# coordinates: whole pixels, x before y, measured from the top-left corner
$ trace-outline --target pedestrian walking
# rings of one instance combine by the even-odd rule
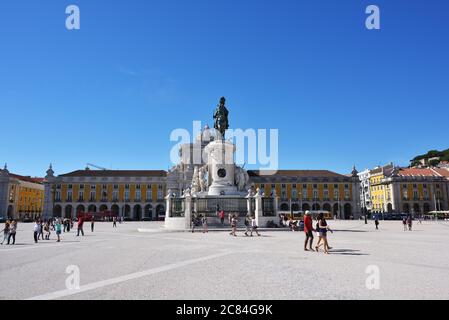
[[[191,221],[191,232],[194,233],[195,229],[195,228],[198,224],[198,217],[195,215],[193,215]]]
[[[236,216],[235,215],[231,215],[230,223],[231,225],[231,231],[230,235],[232,235],[236,237],[237,236],[236,234],[236,230],[238,221]]]
[[[12,220],[10,224],[8,239],[7,243],[9,246],[11,239],[13,240],[11,244],[13,245],[15,244],[15,240],[17,228],[17,222],[14,220]]]
[[[379,221],[376,217],[375,222],[375,226],[376,230],[379,230]]]
[[[2,246],[4,242],[7,241],[7,240],[9,236],[10,225],[10,221],[8,219],[5,223],[5,226],[3,230],[2,229],[3,234],[4,238],[3,236],[3,241],[1,243]]]
[[[50,240],[51,230],[49,222],[48,222],[44,224],[43,229],[45,233],[45,240]]]
[[[251,232],[250,236],[252,237],[253,236],[253,232],[254,232],[258,235],[256,236],[260,236],[260,235],[258,231],[257,221],[256,220],[254,216],[252,216],[251,219]]]
[[[113,217],[113,228],[117,228],[117,218],[115,217]]]
[[[39,222],[40,221],[36,220],[34,226],[34,239],[35,243],[38,243],[39,227]]]
[[[83,227],[84,221],[84,220],[81,216],[78,218],[77,227],[77,238],[80,234],[81,233],[83,237],[84,235]]]
[[[225,214],[223,210],[222,209],[219,213],[219,217],[222,225],[223,227],[224,225]]]
[[[91,224],[91,231],[93,234],[94,231],[95,219],[96,218],[92,217]]]
[[[304,220],[304,231],[306,236],[304,244],[304,251],[314,251],[313,246],[313,239],[314,241],[313,233],[314,229],[313,228],[313,224],[311,215],[310,211],[306,211],[305,213]],[[309,245],[309,249],[307,249],[308,243]]]
[[[412,231],[412,217],[410,214],[407,219],[407,224],[409,232],[410,231]]]
[[[68,218],[70,219],[67,219],[67,232],[71,232],[70,231],[72,227],[72,218]]]
[[[203,215],[202,219],[203,233],[208,233],[208,220],[206,215]]]
[[[316,251],[319,252],[319,248],[322,244],[324,249],[325,254],[329,254],[329,251],[331,248],[328,243],[327,237],[327,233],[328,231],[333,232],[328,225],[327,222],[322,213],[320,213],[318,218],[319,220],[318,224],[320,235],[322,242],[315,247]]]
[[[407,219],[405,218],[404,217],[402,221],[403,225],[404,231],[407,231]]]
[[[44,222],[41,220],[40,219],[38,224],[39,226],[38,235],[38,239],[42,238],[42,240],[46,240],[44,238]]]
[[[61,224],[61,220],[59,219],[57,219],[55,223],[55,229],[57,237],[57,242],[60,242],[61,241],[60,237],[61,233],[61,228],[62,228]]]
[[[244,222],[245,228],[245,236],[249,236],[249,234],[248,234],[251,230],[251,220],[249,215],[248,214],[245,218]]]

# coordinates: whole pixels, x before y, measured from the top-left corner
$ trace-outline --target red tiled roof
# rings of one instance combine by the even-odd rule
[[[166,177],[167,172],[163,170],[78,170],[73,172],[61,175],[58,177]]]
[[[401,168],[398,173],[399,176],[426,176],[430,177],[434,176],[438,176],[435,172],[430,169],[424,168]]]
[[[435,169],[431,169],[433,170],[439,175],[445,177],[449,177],[449,170],[441,168],[433,168]]]
[[[11,173],[9,173],[9,176],[17,179],[23,181],[33,183],[42,184],[44,179],[44,178],[37,177],[23,176]]]

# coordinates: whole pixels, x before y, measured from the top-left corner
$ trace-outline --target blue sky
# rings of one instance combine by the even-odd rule
[[[279,128],[279,167],[283,169],[328,169],[343,173],[349,172],[354,164],[360,169],[392,161],[405,166],[411,157],[429,150],[449,147],[448,119],[449,115],[449,21],[447,17],[449,2],[445,0],[416,1],[252,0],[178,0],[71,0],[22,1],[2,1],[0,13],[0,113],[1,117],[0,162],[7,162],[11,171],[29,175],[43,175],[51,161],[57,174],[83,168],[88,162],[112,169],[167,169],[170,164],[169,153],[174,144],[169,138],[172,129],[191,128],[193,119],[212,124],[212,113],[220,97],[226,95],[232,128]],[[379,5],[381,12],[381,31],[370,31],[365,28],[365,8],[370,4]],[[65,30],[65,8],[71,4],[79,5],[81,12],[81,31]]]

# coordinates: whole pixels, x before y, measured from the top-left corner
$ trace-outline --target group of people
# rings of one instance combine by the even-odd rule
[[[191,232],[194,233],[197,227],[202,226],[202,233],[208,233],[208,217],[204,214],[194,215],[193,214],[191,222]],[[244,222],[246,230],[244,231],[245,236],[253,236],[253,232],[260,236],[256,220],[254,216],[247,215]],[[231,228],[231,232],[229,234],[232,236],[237,236],[238,216],[235,214],[228,214],[228,221]],[[219,218],[222,225],[224,225],[225,214],[223,210],[219,210],[217,213],[217,217]]]
[[[306,236],[304,246],[304,251],[314,251],[319,252],[320,247],[323,246],[324,252],[325,254],[329,254],[329,250],[333,248],[329,246],[327,237],[327,233],[329,232],[333,233],[328,224],[323,214],[321,212],[316,218],[316,224],[314,229],[313,220],[310,211],[306,211],[304,218],[304,231]],[[317,237],[319,238],[314,250],[313,245],[314,237],[313,233],[315,232]]]
[[[2,246],[6,240],[7,241],[7,245],[11,245],[10,244],[14,245],[15,243],[16,234],[17,230],[17,222],[14,220],[8,220],[5,222],[5,226],[3,230],[2,231],[4,236],[2,241],[1,244]],[[12,239],[12,243],[11,241]]]
[[[253,233],[256,233],[258,237],[260,234],[258,231],[258,226],[255,217],[248,214],[245,218],[244,222],[245,228],[245,233],[244,231],[245,236],[253,236]],[[229,223],[231,227],[231,230],[230,235],[236,237],[237,237],[236,231],[237,233],[238,219],[238,215],[234,214],[229,214],[228,217]]]
[[[45,240],[50,240],[51,232],[51,231],[55,231],[55,232],[57,236],[57,242],[61,242],[60,236],[62,232],[62,225],[63,223],[61,218],[54,218],[56,219],[51,219],[47,221],[44,221],[40,219],[36,219],[34,225],[33,231],[33,235],[35,243],[39,243],[38,242],[40,239]]]
[[[74,227],[74,222],[72,219],[52,218],[45,220],[39,218],[34,219],[33,234],[34,242],[37,244],[39,240],[49,240],[53,231],[56,233],[57,238],[57,242],[61,242],[61,234],[70,232]],[[17,221],[13,219],[8,219],[5,223],[4,227],[2,231],[3,237],[1,244],[2,245],[6,242],[7,245],[15,245],[16,241],[17,227]],[[84,218],[80,216],[77,220],[77,231],[76,236],[84,235]],[[113,227],[117,228],[117,222],[123,223],[123,218],[119,218],[113,217]],[[95,220],[93,217],[90,222],[91,232],[94,232]],[[207,218],[204,224],[205,224],[207,233]]]
[[[208,220],[206,215],[202,215],[196,216],[195,214],[192,218],[191,225],[191,232],[194,233],[196,227],[202,225],[203,229],[203,233],[208,233]]]

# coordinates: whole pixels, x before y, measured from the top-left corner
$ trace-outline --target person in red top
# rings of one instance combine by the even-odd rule
[[[307,249],[307,245],[310,240],[310,246],[309,244],[310,250],[310,251],[314,251],[313,246],[313,238],[314,240],[313,234],[314,228],[313,230],[313,225],[312,218],[309,210],[305,212],[304,221],[304,231],[306,235],[304,246],[304,250],[307,251],[309,251],[309,249]]]
[[[222,209],[219,213],[219,217],[222,225],[224,225],[225,214],[223,210]]]
[[[78,237],[81,231],[82,236],[84,236],[83,226],[84,222],[84,220],[82,216],[81,215],[78,217],[77,230],[77,235]]]

